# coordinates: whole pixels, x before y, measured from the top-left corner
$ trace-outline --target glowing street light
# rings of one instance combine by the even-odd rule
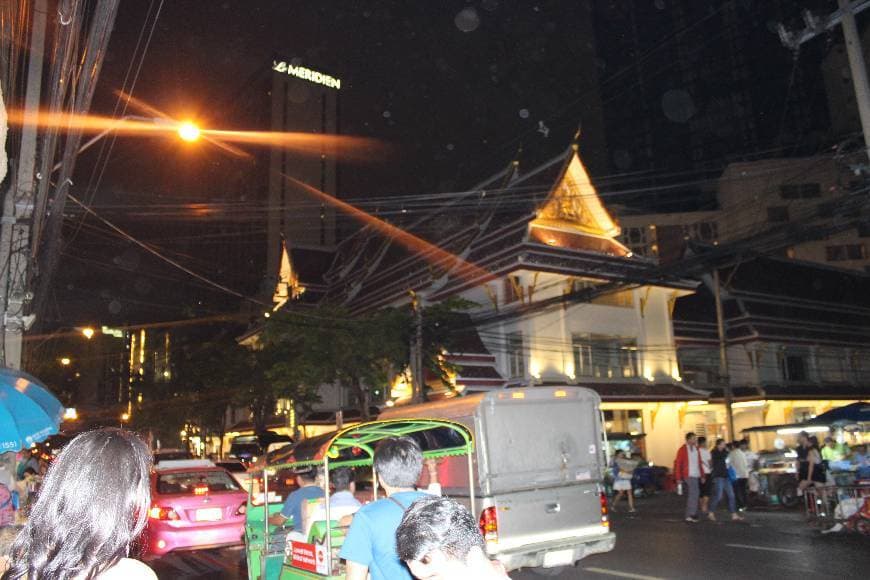
[[[130,420],[130,414],[126,412],[124,414],[123,412],[120,418],[122,423],[127,422]]]
[[[72,362],[70,358],[68,357],[62,357],[59,362],[60,362],[61,365],[65,366],[69,366],[71,363]]]
[[[190,142],[197,141],[200,137],[201,133],[199,128],[193,123],[189,121],[185,121],[179,125],[177,131],[180,138],[185,141]]]
[[[86,327],[81,329],[81,332],[84,337],[89,340],[93,337],[95,333],[95,329],[91,327]]]
[[[78,416],[77,409],[71,407],[64,410],[63,420],[68,421],[77,420]]]

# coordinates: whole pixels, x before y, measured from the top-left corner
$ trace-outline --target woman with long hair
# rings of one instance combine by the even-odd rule
[[[44,580],[108,580],[119,578],[126,580],[156,579],[154,572],[145,564],[129,558],[131,546],[144,529],[150,504],[150,482],[151,454],[144,442],[132,432],[116,429],[102,429],[81,434],[72,440],[60,453],[47,472],[37,501],[33,506],[27,523],[13,544],[10,568],[2,578],[7,579]]]

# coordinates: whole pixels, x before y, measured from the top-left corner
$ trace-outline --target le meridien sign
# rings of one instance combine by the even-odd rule
[[[273,70],[280,73],[284,73],[313,83],[322,85],[339,90],[341,87],[341,80],[320,72],[300,66],[295,66],[284,61],[273,61]]]

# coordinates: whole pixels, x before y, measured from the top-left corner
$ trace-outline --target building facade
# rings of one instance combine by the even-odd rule
[[[706,277],[696,293],[678,300],[675,308],[674,327],[681,375],[686,383],[713,393],[707,403],[700,401],[687,409],[687,420],[696,432],[725,436],[725,424],[722,385],[726,379],[735,396],[734,419],[736,434],[749,427],[797,423],[813,417],[831,408],[866,398],[870,393],[870,278],[867,274],[777,258],[754,258],[720,270],[727,355],[727,378],[719,377],[719,342],[711,277]],[[772,449],[776,434],[760,437],[756,444]]]
[[[855,174],[852,156],[828,155],[814,157],[769,159],[729,164],[715,183],[718,209],[706,211],[674,213],[632,214],[625,208],[621,209],[619,220],[623,227],[621,240],[635,252],[667,264],[683,257],[689,240],[711,245],[749,238],[755,234],[778,228],[786,232],[789,227],[815,221],[836,226],[836,231],[830,234],[781,245],[779,256],[848,269],[865,270],[870,264],[870,218],[858,209],[842,210],[868,186],[865,177]]]

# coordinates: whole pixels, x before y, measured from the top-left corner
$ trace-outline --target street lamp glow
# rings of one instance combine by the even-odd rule
[[[66,408],[64,412],[63,419],[69,421],[73,420],[77,420],[78,418],[77,410],[74,408]]]
[[[81,331],[85,338],[89,340],[94,336],[95,332],[94,328],[88,327],[84,327]]]
[[[69,366],[71,363],[71,359],[68,357],[62,357],[60,360],[61,365],[65,366]]]
[[[197,141],[200,137],[200,129],[196,125],[189,121],[185,121],[180,124],[177,130],[179,135],[182,140],[189,142]]]
[[[125,412],[120,417],[122,422],[126,422],[129,421],[130,417],[130,414]]]

